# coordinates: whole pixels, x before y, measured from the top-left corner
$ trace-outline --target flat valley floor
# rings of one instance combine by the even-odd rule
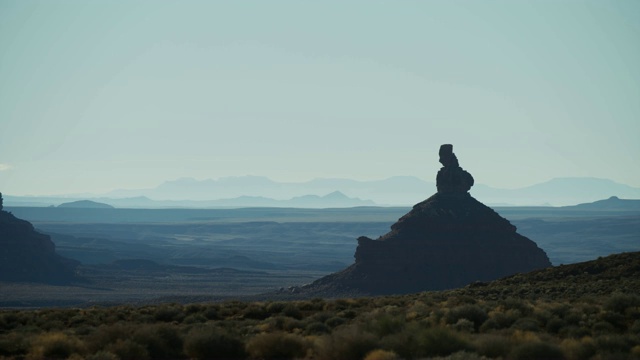
[[[32,222],[38,231],[51,235],[59,254],[80,261],[77,283],[58,285],[0,282],[0,307],[89,306],[93,305],[158,303],[163,302],[195,302],[250,298],[255,295],[275,291],[295,291],[295,287],[306,284],[352,264],[358,236],[367,236],[374,239],[388,232],[390,226],[410,208],[365,207],[342,209],[301,209],[279,208],[222,209],[83,209],[8,207],[15,216]],[[503,207],[494,209],[518,228],[518,232],[536,242],[548,255],[554,265],[577,263],[616,253],[640,250],[640,211],[577,210],[570,208],[530,207]]]

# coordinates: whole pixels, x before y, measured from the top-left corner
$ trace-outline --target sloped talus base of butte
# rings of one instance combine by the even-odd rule
[[[438,193],[418,204],[391,227],[390,232],[375,240],[360,236],[355,256],[355,263],[346,269],[320,279],[308,286],[308,290],[328,294],[368,294],[373,295],[409,293],[430,290],[440,290],[461,287],[476,281],[488,281],[515,274],[552,266],[546,254],[531,240],[517,233],[515,227],[507,220],[466,193]]]

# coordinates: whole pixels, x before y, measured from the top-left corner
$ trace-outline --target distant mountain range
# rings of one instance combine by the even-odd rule
[[[154,200],[144,196],[124,198],[111,198],[107,197],[91,198],[94,200],[81,200],[69,202],[72,198],[52,197],[27,197],[5,196],[5,202],[7,206],[34,206],[38,207],[55,206],[63,208],[189,208],[227,208],[250,207],[285,207],[308,208],[333,208],[367,206],[376,206],[372,200],[362,200],[358,198],[350,198],[337,190],[324,196],[312,195],[306,195],[284,200],[279,200],[258,196],[241,196],[233,198],[213,200]]]
[[[636,199],[621,199],[615,196],[613,196],[608,199],[601,200],[589,203],[585,203],[572,206],[563,207],[569,209],[586,210],[609,211],[611,210],[616,211],[640,211],[640,200]]]
[[[338,191],[352,198],[368,199],[379,205],[412,204],[435,192],[435,183],[430,183],[415,177],[392,177],[384,180],[364,181],[341,179],[324,178],[298,183],[277,182],[265,177],[255,176],[244,176],[242,177],[227,177],[216,180],[209,179],[203,180],[196,180],[192,178],[184,178],[165,182],[154,188],[148,189],[124,190],[116,190],[103,195],[106,197],[119,198],[142,196],[158,200],[205,200],[232,199],[244,197],[255,197],[284,200],[312,195],[321,196]]]
[[[313,194],[324,194],[339,191],[349,197],[368,199],[379,205],[412,205],[436,193],[435,183],[408,176],[398,176],[380,180],[367,181],[333,178],[321,178],[299,183],[286,183],[276,182],[266,177],[246,176],[244,177],[229,177],[216,180],[198,180],[186,178],[166,182],[153,189],[127,190],[116,190],[105,195],[109,197],[117,198],[143,195],[153,199],[175,200],[194,199],[221,199],[247,196],[264,197],[275,199],[285,199]],[[640,199],[640,188],[635,188],[606,179],[590,178],[556,178],[543,183],[517,189],[500,189],[478,184],[471,188],[471,194],[479,200],[488,204],[513,205],[546,205],[559,206],[590,202],[614,196],[622,198]]]
[[[265,177],[253,176],[200,180],[185,178],[165,182],[154,188],[144,189],[117,190],[104,194],[91,196],[31,197],[4,196],[6,206],[56,206],[62,203],[88,199],[117,207],[145,208],[182,207],[204,208],[211,207],[305,207],[314,208],[368,206],[410,206],[427,198],[436,192],[435,183],[413,177],[399,176],[381,180],[365,181],[334,178],[325,178],[297,183],[277,182]],[[483,203],[494,206],[565,206],[591,202],[615,196],[622,199],[640,199],[640,189],[606,179],[590,178],[556,178],[543,183],[516,189],[499,189],[480,184],[473,185],[470,194]]]

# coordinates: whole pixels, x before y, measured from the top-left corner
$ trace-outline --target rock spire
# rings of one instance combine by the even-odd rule
[[[474,180],[470,173],[462,169],[459,165],[457,157],[453,152],[453,145],[449,144],[445,144],[440,146],[439,155],[439,161],[443,166],[437,174],[436,183],[438,193],[453,194],[467,193],[474,184]]]

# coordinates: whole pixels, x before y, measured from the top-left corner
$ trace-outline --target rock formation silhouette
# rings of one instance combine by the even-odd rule
[[[439,171],[436,178],[436,184],[438,193],[459,193],[463,194],[468,192],[474,183],[473,177],[459,166],[458,160],[456,156],[453,152],[453,146],[450,144],[445,144],[440,147],[439,154],[440,158],[439,161],[443,166]]]
[[[327,295],[360,294],[396,294],[461,287],[477,281],[489,281],[510,275],[552,266],[545,252],[532,241],[516,232],[516,227],[493,210],[472,197],[468,192],[474,182],[473,176],[461,168],[450,144],[440,146],[440,161],[443,165],[437,175],[437,193],[414,206],[412,210],[391,226],[391,231],[375,240],[363,236],[358,239],[358,246],[355,253],[355,263],[344,270],[324,277],[305,287],[303,291]]]
[[[20,281],[54,283],[64,283],[75,279],[75,269],[79,262],[65,258],[55,253],[55,246],[49,236],[35,231],[33,225],[27,221],[17,218],[12,214],[0,209],[0,281]]]

